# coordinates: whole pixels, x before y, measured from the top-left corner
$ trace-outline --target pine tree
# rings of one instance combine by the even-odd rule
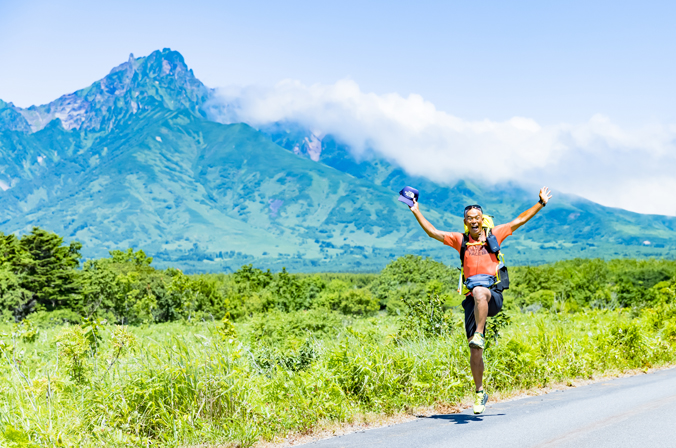
[[[68,245],[64,246],[63,238],[56,234],[39,228],[35,226],[30,233],[21,237],[18,243],[19,249],[18,255],[14,256],[11,262],[20,279],[22,288],[32,292],[35,305],[38,309],[54,310],[61,306],[66,305],[71,295],[77,293],[76,274],[75,269],[79,266],[81,243],[73,241]]]

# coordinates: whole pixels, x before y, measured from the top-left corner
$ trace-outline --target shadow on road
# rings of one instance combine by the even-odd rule
[[[426,418],[435,419],[439,419],[452,421],[456,424],[467,424],[471,422],[481,422],[484,418],[491,417],[503,416],[506,414],[480,415],[456,414],[444,414],[440,415],[434,415]]]

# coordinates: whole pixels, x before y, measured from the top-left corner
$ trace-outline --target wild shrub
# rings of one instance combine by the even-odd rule
[[[271,292],[266,289],[272,281],[274,275],[268,270],[265,272],[259,269],[253,268],[252,265],[245,265],[230,276],[226,276],[218,278],[217,283],[217,287],[222,297],[226,297],[228,302],[228,308],[222,311],[230,314],[230,318],[236,321],[242,318],[269,311],[274,307],[274,298]]]
[[[313,308],[323,308],[337,311],[340,307],[342,301],[341,299],[341,295],[350,290],[351,286],[347,282],[338,279],[334,279],[324,285],[320,292],[313,302],[312,305]]]
[[[24,319],[23,321],[14,325],[13,333],[17,335],[22,341],[27,343],[31,343],[35,342],[38,336],[39,332],[39,328],[34,325],[32,321],[28,319]]]
[[[468,379],[466,356],[466,342],[462,336],[425,339],[402,344],[369,343],[360,337],[354,335],[345,337],[339,344],[326,354],[326,365],[332,376],[348,399],[368,408],[382,412],[390,412],[404,409],[414,403],[431,404],[437,401],[453,401],[463,394],[465,383],[458,378]]]
[[[248,288],[254,291],[259,291],[267,287],[273,281],[273,275],[268,269],[266,273],[259,269],[254,268],[251,264],[243,266],[233,274],[233,280],[239,284],[246,284]]]
[[[111,343],[111,358],[107,367],[107,371],[111,369],[120,357],[137,348],[137,341],[136,337],[133,333],[129,332],[127,326],[115,326],[110,339]]]
[[[495,316],[488,317],[486,322],[485,333],[486,346],[489,347],[494,344],[498,343],[501,333],[509,326],[512,321],[512,313],[506,310],[503,310]]]
[[[110,257],[86,262],[79,277],[82,293],[71,300],[73,308],[83,316],[105,318],[119,324],[134,324],[163,322],[179,320],[194,321],[221,319],[230,307],[230,303],[223,295],[215,278],[207,276],[187,276],[177,269],[157,270],[150,266],[152,259],[141,250],[128,249],[127,251],[110,251]]]
[[[342,313],[348,315],[357,315],[366,316],[373,315],[380,307],[377,300],[372,295],[368,289],[363,288],[361,289],[351,289],[341,294],[338,310]]]
[[[306,276],[298,275],[297,276],[301,284],[302,293],[305,297],[304,302],[309,304],[312,308],[320,295],[327,288],[327,281],[320,275],[315,274]]]
[[[8,448],[36,448],[40,445],[33,443],[30,439],[30,435],[23,430],[22,429],[18,429],[13,426],[8,424],[4,426],[0,433],[4,443],[2,444]]]
[[[78,325],[63,328],[55,340],[61,363],[65,366],[68,376],[76,383],[81,384],[86,382],[89,378],[92,368],[92,364],[90,360],[92,353],[92,348],[90,344],[90,340],[84,329]]]
[[[288,273],[284,267],[281,272],[273,276],[273,280],[267,287],[270,291],[274,299],[274,303],[275,309],[286,312],[295,311],[303,309],[309,309],[311,304],[308,297],[304,294],[302,282],[295,276]]]
[[[642,323],[637,320],[623,320],[625,319],[611,323],[602,333],[598,335],[599,345],[604,348],[604,354],[603,361],[609,365],[615,367],[625,366],[633,368],[650,366],[654,347],[650,344],[642,327]]]
[[[283,350],[278,347],[265,345],[254,351],[254,358],[255,366],[261,369],[265,372],[278,368],[286,370],[291,372],[295,372],[306,369],[319,357],[321,351],[319,342],[312,338],[307,338],[298,348]]]
[[[443,286],[440,294],[450,293],[454,290],[460,272],[431,259],[418,256],[408,255],[396,259],[385,267],[371,286],[374,295],[382,307],[397,309],[400,301],[401,294],[400,289],[420,289],[424,290],[427,284],[435,280]]]
[[[0,333],[0,349],[0,355],[6,356],[6,360],[12,359],[14,353],[15,347],[15,343],[14,339],[11,334],[4,333]]]
[[[654,307],[641,309],[639,315],[642,322],[653,331],[662,329],[661,328],[669,321],[676,318],[676,303],[670,302],[672,303],[660,303]]]
[[[222,319],[220,325],[217,326],[216,330],[222,342],[226,342],[230,343],[237,338],[237,332],[235,327],[228,317],[227,313]]]
[[[672,344],[676,344],[676,317],[672,317],[672,318],[664,322],[664,325],[661,332],[661,337],[665,340]]]
[[[173,313],[162,312],[158,298],[166,295],[166,286],[162,273],[151,267],[152,258],[146,256],[142,250],[129,249],[125,252],[117,250],[110,252],[110,257],[85,262],[78,280],[82,293],[71,298],[72,309],[84,317],[103,318],[119,324],[133,324],[158,322],[175,317]]]
[[[160,311],[159,321],[184,320],[190,322],[196,321],[211,320],[222,318],[230,307],[229,301],[222,294],[213,278],[202,276],[189,276],[177,269],[170,268],[165,271],[168,276],[164,281],[168,283],[164,295],[158,299],[158,307]]]
[[[524,311],[537,310],[537,307],[547,309],[551,308],[555,300],[555,292],[550,290],[537,290],[527,295],[515,298],[514,303],[516,305]]]
[[[435,289],[429,290],[428,294],[422,293],[416,289],[406,289],[402,288],[400,291],[400,299],[404,304],[404,314],[401,320],[401,324],[400,337],[407,339],[422,335],[429,336],[443,336],[451,333],[453,329],[453,320],[450,312],[446,312],[444,308],[445,300],[439,295]]]
[[[486,382],[499,389],[507,389],[520,386],[527,388],[543,384],[543,364],[539,359],[538,353],[534,347],[526,342],[515,338],[511,338],[494,347],[490,354],[486,354],[491,372],[490,376],[487,375]]]
[[[30,321],[40,328],[49,328],[56,327],[68,324],[78,324],[82,323],[83,319],[79,313],[66,309],[59,309],[61,310],[49,311],[39,311],[30,315]]]
[[[352,287],[345,282],[338,280],[332,280],[320,294],[316,298],[312,304],[313,308],[320,309],[327,309],[340,312],[347,315],[357,315],[366,316],[373,315],[380,307],[377,300],[371,293],[369,289]]]
[[[669,280],[676,276],[676,271],[672,263],[661,260],[614,260],[607,263],[614,275],[614,291],[621,306],[626,307],[639,307],[659,303],[659,298],[652,294],[651,289],[661,283]]]
[[[264,315],[256,315],[249,321],[250,329],[249,337],[254,347],[262,345],[275,346],[286,348],[297,348],[307,339],[311,336],[321,338],[337,334],[344,321],[337,312],[328,312],[324,310],[311,310],[309,311],[298,311],[290,313],[284,313],[277,311],[270,312]]]
[[[101,333],[105,324],[106,324],[106,320],[96,319],[84,319],[82,326],[82,332],[89,346],[92,355],[96,355],[103,338]]]
[[[656,284],[648,291],[647,295],[650,301],[654,306],[658,306],[661,304],[673,304],[676,300],[676,277],[668,281],[663,281]]]

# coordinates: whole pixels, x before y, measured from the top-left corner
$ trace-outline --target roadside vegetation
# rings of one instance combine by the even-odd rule
[[[458,270],[416,255],[397,258],[378,274],[309,274],[275,273],[245,265],[233,274],[186,275],[177,269],[157,270],[142,250],[112,251],[109,258],[80,262],[79,243],[64,246],[60,236],[38,229],[21,238],[0,234],[0,372],[0,447],[184,446],[226,444],[245,446],[293,432],[307,432],[329,422],[350,422],[366,414],[407,412],[418,406],[452,406],[473,391],[457,286]],[[616,371],[659,366],[676,362],[676,262],[664,260],[577,260],[539,266],[510,268],[513,287],[505,295],[505,311],[489,321],[485,380],[488,391],[510,391]]]

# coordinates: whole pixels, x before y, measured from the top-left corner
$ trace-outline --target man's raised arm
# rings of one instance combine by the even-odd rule
[[[547,203],[551,199],[552,195],[549,189],[545,185],[540,191],[539,195],[540,201],[530,208],[522,213],[515,219],[509,223],[512,232],[520,227],[527,222],[541,210]]]
[[[414,205],[410,208],[418,222],[425,232],[431,237],[443,243],[445,235],[450,234],[451,233],[438,230],[424,217],[419,209],[417,200],[413,199]]]

